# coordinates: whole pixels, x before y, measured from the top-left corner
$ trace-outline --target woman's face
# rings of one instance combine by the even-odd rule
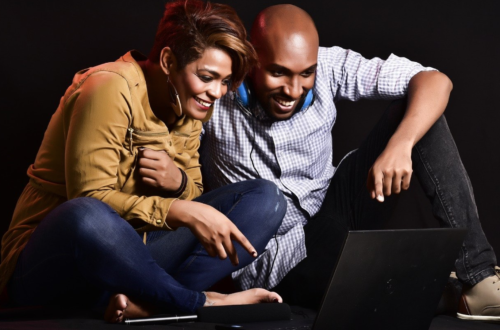
[[[208,48],[204,52],[201,58],[188,64],[182,69],[178,71],[172,72],[171,77],[172,81],[176,88],[181,102],[183,113],[192,118],[202,120],[206,117],[208,111],[215,101],[227,93],[231,77],[231,70],[232,62],[230,56],[225,52],[219,49],[213,48]]]

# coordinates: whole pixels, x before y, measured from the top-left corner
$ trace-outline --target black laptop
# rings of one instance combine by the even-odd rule
[[[289,321],[260,322],[240,324],[241,329],[305,329],[322,330],[343,329],[428,330],[466,233],[466,229],[453,229],[435,228],[431,229],[357,231],[350,231],[345,240],[343,249],[331,278],[329,287],[325,294],[320,308],[314,320],[305,320],[295,316]]]

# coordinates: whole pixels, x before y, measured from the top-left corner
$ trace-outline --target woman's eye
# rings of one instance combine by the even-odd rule
[[[198,76],[200,79],[201,80],[204,82],[210,82],[214,79],[211,76],[199,75]]]
[[[271,71],[271,74],[276,77],[283,76],[283,72],[282,71],[278,71],[279,70],[275,71]]]
[[[227,86],[231,85],[231,80],[228,79],[224,79],[222,82],[223,85]]]

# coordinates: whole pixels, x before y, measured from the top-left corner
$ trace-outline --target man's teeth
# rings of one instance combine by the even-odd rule
[[[296,100],[291,101],[287,101],[280,99],[275,99],[278,103],[286,107],[289,107],[294,105],[295,101]]]
[[[202,105],[206,107],[210,107],[211,105],[211,103],[207,102],[204,101],[198,98],[196,98],[196,101]]]

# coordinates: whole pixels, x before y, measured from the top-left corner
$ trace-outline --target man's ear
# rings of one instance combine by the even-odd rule
[[[165,74],[169,75],[176,67],[177,65],[176,57],[175,56],[170,48],[171,47],[164,47],[161,52],[160,57],[160,65]]]

